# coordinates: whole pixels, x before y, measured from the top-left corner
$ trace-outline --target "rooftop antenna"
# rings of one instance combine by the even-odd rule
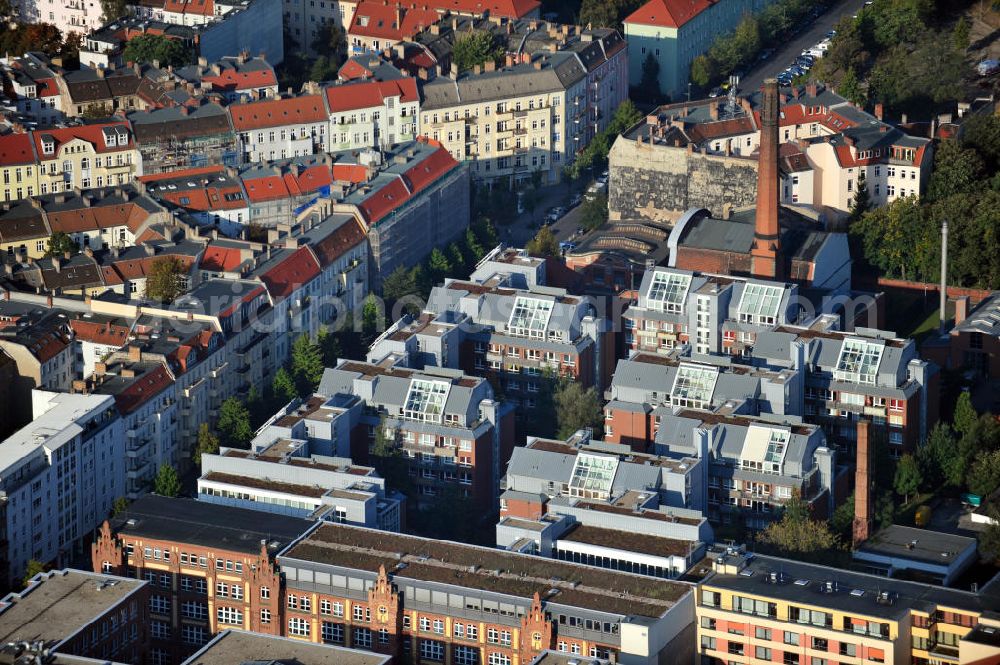
[[[730,85],[727,94],[726,112],[731,116],[735,115],[737,105],[736,102],[736,96],[738,85],[741,78],[737,75],[733,74],[729,78]]]

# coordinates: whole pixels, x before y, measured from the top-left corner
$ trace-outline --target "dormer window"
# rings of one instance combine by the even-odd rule
[[[109,128],[104,128],[103,132],[105,147],[116,147],[118,144],[118,136],[114,128],[107,127]]]
[[[41,142],[43,154],[48,155],[53,155],[55,152],[55,143],[54,139],[50,136],[44,135]]]

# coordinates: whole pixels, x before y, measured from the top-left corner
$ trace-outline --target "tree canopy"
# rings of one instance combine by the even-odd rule
[[[504,56],[504,49],[492,32],[487,30],[475,30],[457,37],[452,50],[452,63],[461,71],[472,69],[476,66],[480,66],[491,61],[495,63]]]
[[[216,429],[219,434],[222,445],[228,447],[247,448],[253,435],[250,423],[250,414],[245,404],[235,396],[225,400],[220,407]]]
[[[536,234],[534,238],[526,244],[526,250],[530,255],[540,257],[555,257],[559,256],[560,252],[558,243],[554,235],[548,226],[543,226]]]
[[[156,494],[167,497],[177,497],[180,493],[182,488],[180,480],[176,471],[173,466],[166,462],[161,464],[154,479],[154,486],[153,490]]]
[[[318,386],[324,371],[322,352],[319,346],[311,341],[308,334],[300,334],[293,343],[291,351],[291,373],[298,395],[302,397],[306,397],[312,394]]]
[[[62,257],[65,253],[76,254],[79,250],[79,245],[69,235],[62,231],[57,231],[47,239],[45,257]]]
[[[830,529],[828,523],[812,520],[807,502],[802,499],[798,490],[793,490],[793,495],[784,506],[781,519],[768,525],[758,538],[758,542],[766,548],[772,549],[784,555],[809,554],[816,554],[834,549],[839,546],[839,539]]]
[[[191,50],[180,41],[160,35],[144,34],[133,38],[128,41],[123,53],[123,57],[126,62],[143,63],[157,61],[162,68],[169,65],[182,66],[191,60]]]
[[[585,388],[578,382],[565,378],[561,378],[556,386],[553,397],[557,424],[557,438],[566,439],[580,429],[589,428],[600,436],[603,430],[603,413],[602,402],[593,387]]]
[[[148,298],[163,303],[170,303],[186,290],[187,282],[187,270],[183,262],[177,257],[160,257],[153,260],[147,277],[145,293]]]
[[[218,454],[220,447],[220,442],[218,437],[212,432],[207,423],[201,423],[198,432],[196,448],[194,456],[194,462],[199,465],[204,454]]]

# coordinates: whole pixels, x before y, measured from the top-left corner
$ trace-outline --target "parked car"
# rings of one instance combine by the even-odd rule
[[[976,69],[978,76],[988,76],[995,73],[1000,70],[1000,61],[993,59],[986,59],[977,64]]]
[[[582,195],[578,193],[574,194],[570,200],[569,205],[570,208],[574,208],[582,202]]]
[[[567,241],[562,241],[559,246],[561,253],[565,254],[566,253],[575,249],[577,245],[573,242]]]

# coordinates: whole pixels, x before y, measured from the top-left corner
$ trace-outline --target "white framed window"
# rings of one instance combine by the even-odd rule
[[[293,617],[288,619],[288,630],[290,635],[297,636],[308,637],[310,633],[310,624],[308,620],[298,617]]]
[[[220,606],[217,609],[217,619],[219,623],[223,624],[243,626],[243,614],[241,610],[235,608]]]
[[[444,661],[444,643],[439,641],[424,639],[420,641],[420,657],[423,659],[435,661]]]

